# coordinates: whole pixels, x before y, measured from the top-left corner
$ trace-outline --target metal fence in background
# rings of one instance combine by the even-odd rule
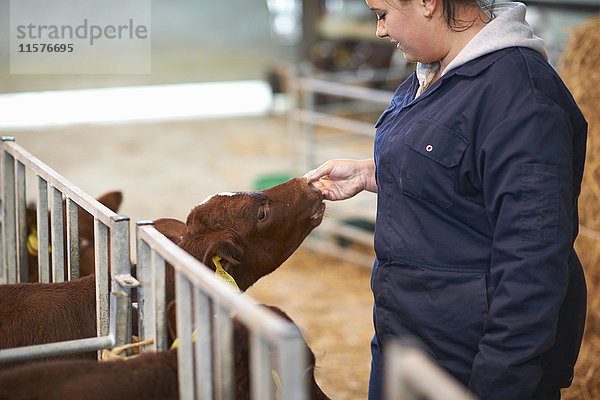
[[[386,365],[385,376],[385,398],[389,400],[476,400],[475,396],[462,385],[427,357],[424,352],[413,346],[404,344],[397,340],[388,343],[384,357]]]
[[[1,250],[0,283],[27,282],[29,269],[27,251],[28,229],[26,221],[26,178],[28,169],[35,175],[37,187],[37,222],[38,274],[41,282],[59,282],[64,280],[66,267],[68,272],[67,279],[79,278],[79,250],[78,211],[80,206],[94,217],[94,239],[96,298],[97,337],[60,343],[32,346],[0,351],[0,360],[8,361],[95,350],[127,343],[131,335],[131,310],[129,296],[134,281],[131,277],[129,218],[115,213],[73,184],[14,142],[13,137],[3,137],[0,143],[1,161]],[[112,300],[113,315],[121,322],[111,331],[109,319],[109,281],[112,275],[112,291],[117,295]],[[63,219],[63,213],[66,220],[66,230]]]
[[[234,317],[249,330],[250,378],[251,399],[303,400],[309,398],[305,374],[307,366],[307,349],[299,329],[296,325],[261,307],[248,296],[234,292],[201,263],[157,231],[150,222],[138,222],[136,240],[138,277],[140,284],[138,291],[138,306],[140,322],[140,342],[155,336],[155,350],[165,350],[167,340],[164,300],[165,296],[164,277],[166,262],[174,268],[176,285],[178,348],[178,366],[180,399],[232,399],[234,392],[234,356],[233,347]],[[197,339],[192,342],[192,333],[195,329]],[[280,380],[281,387],[275,383]]]

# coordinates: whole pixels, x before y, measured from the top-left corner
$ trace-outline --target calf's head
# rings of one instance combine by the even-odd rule
[[[219,255],[224,270],[233,277],[241,290],[245,290],[263,276],[275,270],[294,252],[310,232],[321,223],[325,208],[321,192],[301,178],[295,178],[265,190],[250,192],[223,193],[212,196],[193,209],[187,218],[186,231],[178,245],[211,268],[216,269],[213,258]]]

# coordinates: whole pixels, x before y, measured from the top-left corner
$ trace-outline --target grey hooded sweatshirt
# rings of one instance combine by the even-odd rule
[[[481,56],[509,47],[525,47],[535,50],[548,60],[543,39],[534,35],[532,29],[525,19],[526,11],[526,6],[518,2],[506,2],[496,4],[483,10],[494,17],[459,53],[442,72],[442,76],[453,69]],[[440,61],[429,64],[417,63],[417,75],[420,85],[416,98],[420,95],[430,84],[440,67]]]

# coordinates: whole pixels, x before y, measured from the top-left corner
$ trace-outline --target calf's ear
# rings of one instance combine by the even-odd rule
[[[222,258],[221,265],[227,270],[231,266],[237,266],[242,262],[243,254],[243,249],[239,246],[229,239],[224,240],[219,240],[211,243],[205,253],[202,262],[213,269],[216,269],[212,260],[214,256],[218,256]]]
[[[104,205],[114,212],[118,212],[119,209],[122,202],[123,196],[121,191],[113,191],[105,194],[101,196],[97,199],[100,203]]]

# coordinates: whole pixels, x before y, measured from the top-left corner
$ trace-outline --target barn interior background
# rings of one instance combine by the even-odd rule
[[[206,2],[187,0],[152,0],[151,74],[11,74],[9,69],[10,45],[6,34],[0,42],[0,130],[77,185],[95,197],[117,188],[125,193],[121,211],[134,221],[168,217],[181,219],[206,196],[219,192],[260,188],[291,176],[301,175],[327,159],[337,157],[370,157],[372,150],[373,123],[391,96],[391,90],[411,69],[389,43],[375,38],[375,19],[362,0],[286,0]],[[317,379],[328,396],[337,399],[366,399],[370,359],[371,317],[372,300],[369,284],[375,197],[367,193],[341,204],[329,204],[326,221],[288,262],[249,291],[257,300],[283,308],[299,324],[317,358]],[[564,392],[564,399],[600,399],[600,279],[600,211],[598,122],[599,93],[592,89],[600,84],[597,66],[600,61],[600,19],[593,19],[600,10],[600,0],[528,0],[528,20],[538,35],[545,39],[552,63],[564,77],[590,123],[587,165],[580,204],[582,231],[577,246],[588,276],[589,314],[585,339],[572,388]],[[0,24],[6,32],[10,23],[9,0],[0,0]]]

